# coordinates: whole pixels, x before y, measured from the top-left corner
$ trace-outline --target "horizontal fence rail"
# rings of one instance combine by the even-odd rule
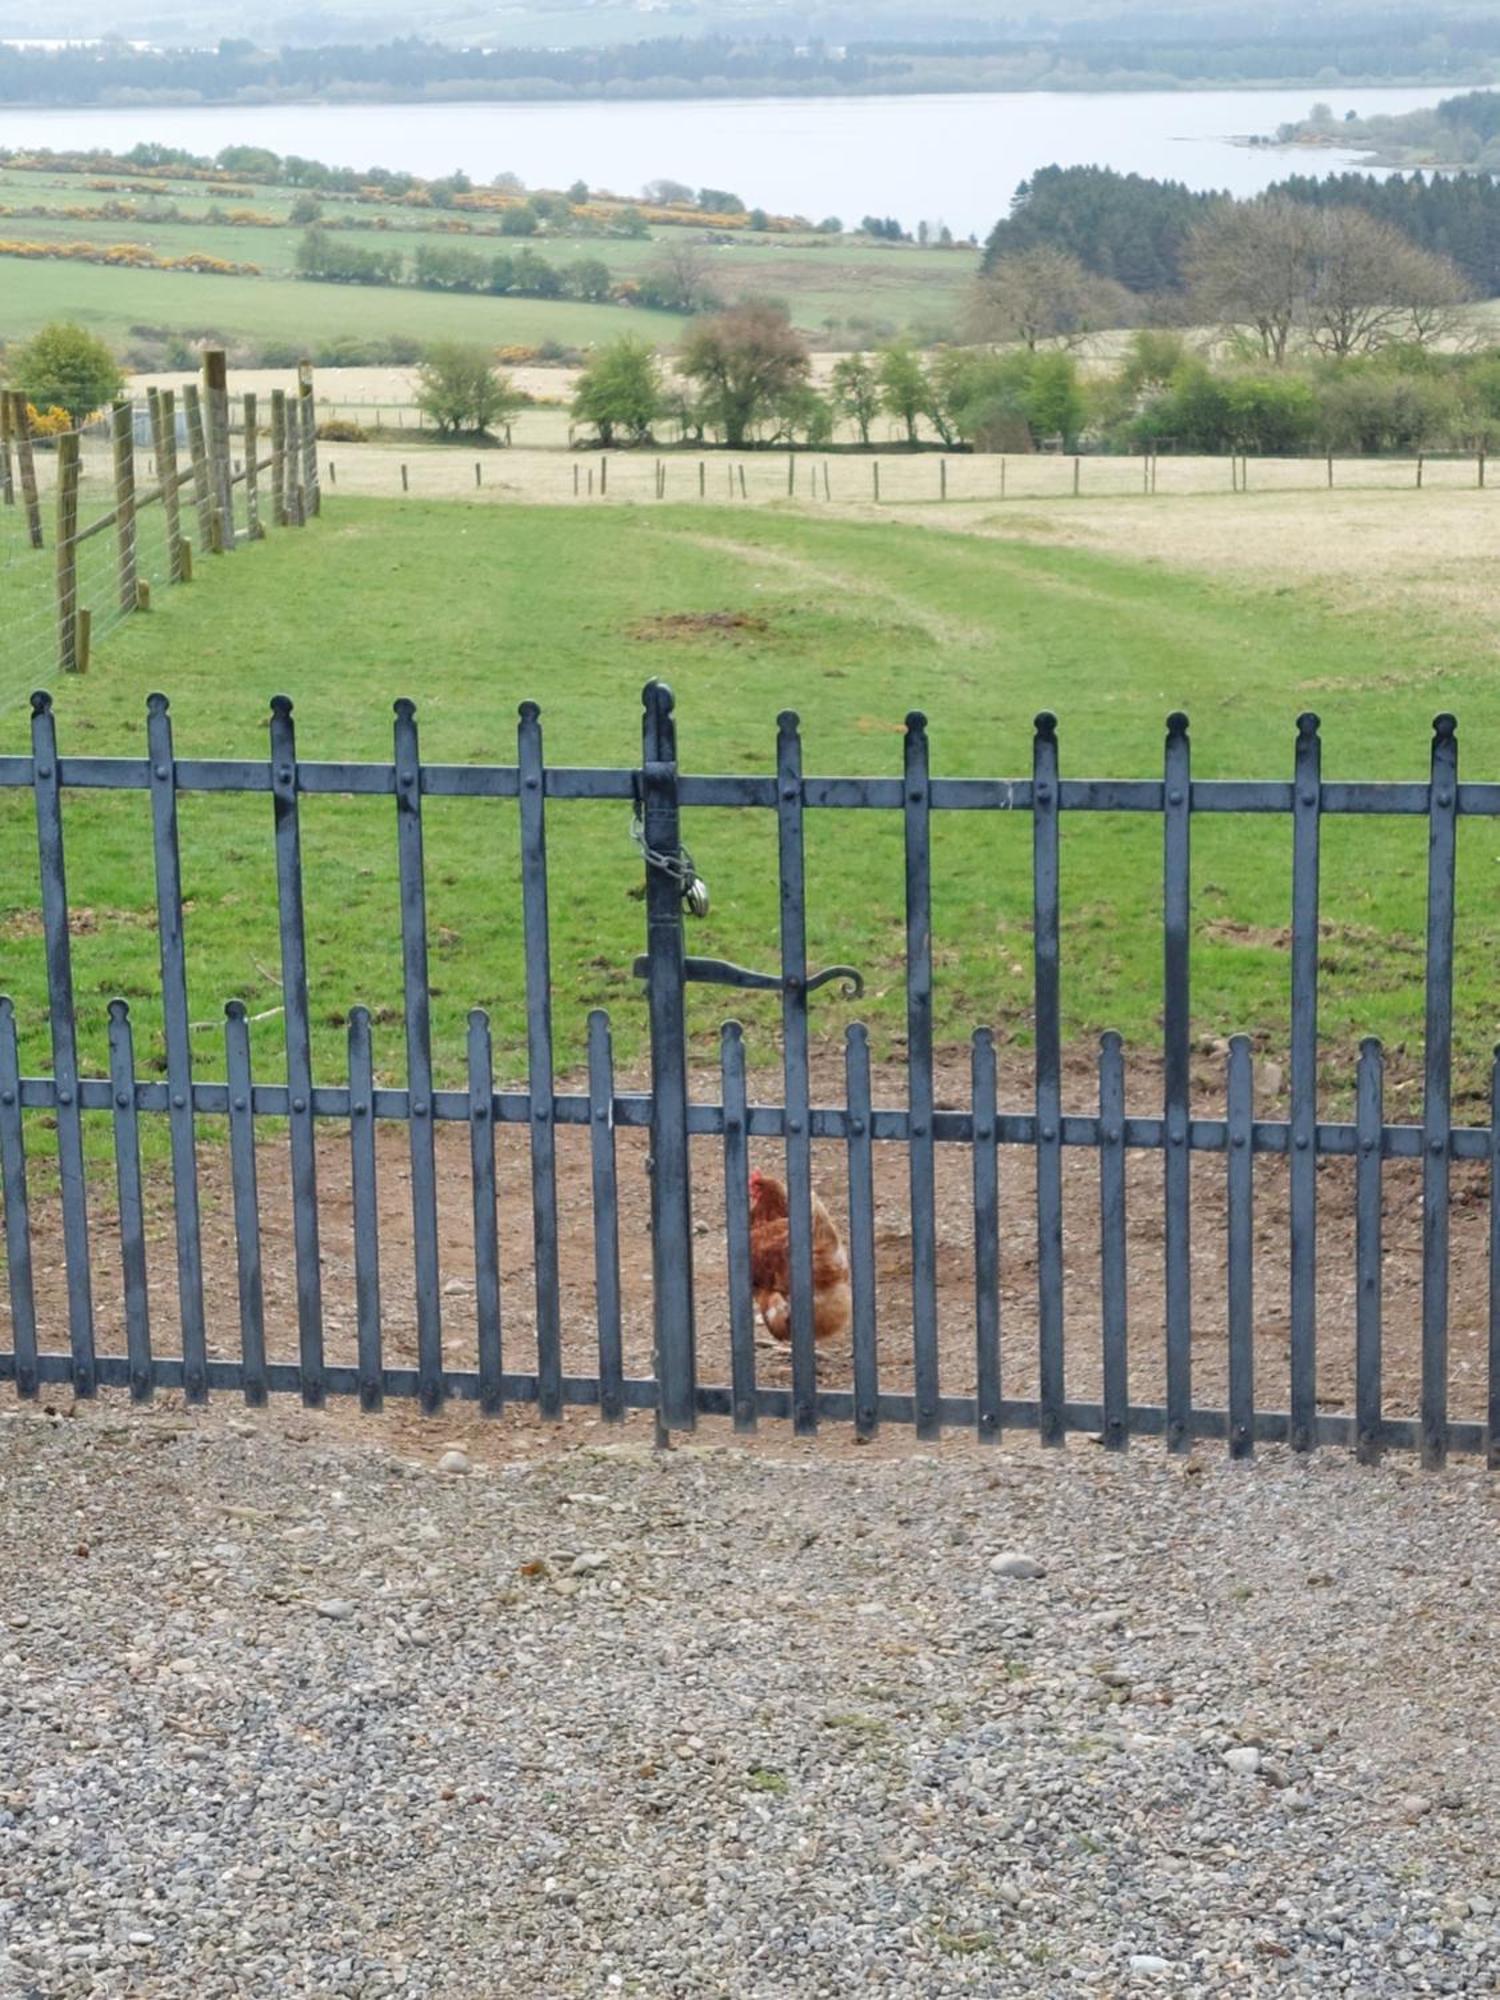
[[[679,771],[672,699],[656,682],[646,689],[641,766],[608,770],[546,765],[539,709],[522,705],[513,765],[423,763],[414,705],[398,702],[389,764],[301,759],[290,700],[274,701],[266,760],[178,759],[166,700],[151,696],[140,758],[62,757],[50,697],[33,696],[31,754],[0,757],[0,788],[33,801],[52,1073],[22,1075],[16,1006],[0,999],[0,1176],[9,1318],[0,1376],[30,1396],[46,1385],[246,1396],[413,1398],[430,1411],[452,1397],[500,1408],[652,1410],[663,1429],[688,1429],[699,1414],[856,1427],[1035,1431],[1049,1444],[1086,1429],[1117,1449],[1132,1435],[1221,1440],[1238,1456],[1260,1442],[1416,1449],[1433,1465],[1454,1449],[1500,1459],[1500,1063],[1486,1124],[1454,1123],[1451,1075],[1457,819],[1500,815],[1500,783],[1460,783],[1455,719],[1436,717],[1426,782],[1324,782],[1317,717],[1299,718],[1289,781],[1194,780],[1187,718],[1169,717],[1159,779],[1065,779],[1054,717],[1037,717],[1031,775],[1007,780],[933,776],[924,716],[908,716],[901,776],[809,777],[795,715],[780,717],[768,776],[695,776]],[[1428,820],[1422,1115],[1387,1119],[1380,1043],[1362,1045],[1351,1119],[1322,1117],[1318,1100],[1319,826],[1336,813]],[[1097,1052],[1097,1111],[1063,1110],[1059,995],[1062,819],[1078,812],[1147,812],[1160,818],[1164,932],[1159,1111],[1127,1114],[1122,1040],[1106,1033]],[[1286,1118],[1256,1116],[1249,1042],[1229,1039],[1221,1115],[1205,1115],[1190,1091],[1191,821],[1202,812],[1285,815],[1292,830],[1290,1104]],[[1001,1108],[992,1032],[974,1033],[968,1109],[939,1108],[934,1087],[931,814],[953,810],[1030,814],[1035,1096],[1025,1109]],[[844,1103],[814,1102],[808,997],[845,968],[809,971],[804,813],[845,808],[901,812],[905,842],[906,1103],[876,1104],[866,1028],[844,1031]],[[620,1084],[606,1015],[590,1015],[586,1086],[559,1090],[554,1068],[546,831],[550,801],[632,801],[645,865],[650,1089]],[[488,1015],[471,1013],[462,1088],[434,1082],[422,803],[428,797],[516,799],[525,971],[526,1087],[497,1089]],[[369,1011],[347,1005],[347,1077],[314,1078],[299,801],[312,795],[383,796],[394,801],[405,1080],[376,1082]],[[222,1076],[195,1075],[176,799],[191,792],[269,793],[285,1032],[284,1078],[254,1077],[245,1003],[226,1002]],[[166,1073],[142,1078],[128,1005],[110,1003],[108,1074],[83,1074],[78,1045],[65,854],[65,796],[74,789],[149,792]],[[702,806],[774,812],[781,897],[780,973],[766,976],[686,953],[684,912],[701,889],[681,841],[681,811]],[[1490,1304],[1484,1417],[1449,1411],[1451,1169],[1459,1161],[1488,1167]],[[1420,1407],[1403,1416],[1383,1404],[1383,1168],[1421,1162]],[[750,1103],[743,1031],[724,1026],[717,1102],[690,1094],[684,988],[694,978],[774,989],[781,998],[782,1102]],[[1355,1392],[1346,1410],[1318,1407],[1319,1159],[1354,1164]],[[1284,1156],[1289,1190],[1288,1408],[1267,1410],[1257,1399],[1255,1157]],[[789,1383],[758,1380],[756,1234],[747,1225],[751,1140],[775,1141],[786,1157]],[[813,1141],[832,1142],[845,1158],[849,1387],[822,1383],[814,1323]],[[972,1393],[947,1388],[938,1330],[942,1233],[934,1197],[937,1160],[952,1147],[972,1156]],[[1192,1157],[1223,1156],[1226,1376],[1222,1408],[1195,1396]],[[895,1145],[908,1163],[910,1388],[883,1385],[876,1275],[876,1149]],[[1063,1301],[1080,1257],[1064,1258],[1064,1160],[1096,1155],[1099,1393],[1070,1394]],[[1006,1148],[1030,1155],[1035,1210],[1034,1394],[1007,1393],[1014,1331],[1002,1324],[1000,1219]],[[452,1365],[437,1215],[438,1127],[466,1125],[475,1365]],[[698,1379],[702,1281],[694,1247],[692,1139],[715,1139],[722,1155],[728,1380]],[[649,1135],[652,1368],[631,1373],[624,1350],[619,1135]],[[388,1354],[377,1127],[404,1126],[416,1320],[414,1365]],[[239,1353],[229,1355],[207,1321],[199,1120],[225,1121]],[[355,1320],[352,1349],[330,1354],[323,1271],[320,1127],[347,1135]],[[571,1367],[558,1258],[577,1206],[559,1200],[558,1132],[585,1129],[594,1367]],[[1162,1323],[1145,1330],[1128,1311],[1127,1161],[1160,1157]],[[502,1273],[514,1247],[501,1225],[497,1143],[505,1126],[527,1131],[531,1301],[524,1351],[502,1305]],[[268,1358],[264,1171],[278,1148],[289,1163],[296,1361]],[[124,1351],[97,1351],[98,1189],[85,1168],[84,1116],[110,1120]],[[163,1118],[170,1136],[172,1242],[153,1262],[140,1121]],[[38,1272],[62,1250],[67,1351],[44,1351],[39,1334]],[[27,1114],[56,1125],[57,1198],[30,1187]],[[153,1301],[169,1255],[179,1353],[153,1345]],[[1147,1340],[1160,1344],[1162,1400],[1132,1396],[1129,1366]]]

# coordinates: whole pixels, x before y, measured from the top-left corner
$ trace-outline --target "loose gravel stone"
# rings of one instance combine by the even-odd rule
[[[993,1557],[990,1567],[993,1573],[999,1576],[1023,1580],[1040,1579],[1045,1573],[1043,1566],[1032,1557],[1018,1552],[1004,1552]]]
[[[659,2000],[828,2000],[863,1991],[919,2000],[1112,2000],[1136,1989],[1199,1999],[1379,2000],[1500,1993],[1496,1483],[1474,1466],[1435,1473],[1265,1452],[1249,1467],[1204,1452],[1193,1475],[1146,1444],[1126,1455],[948,1443],[938,1455],[827,1443],[652,1448],[633,1428],[556,1448],[533,1419],[509,1418],[458,1442],[476,1477],[432,1479],[428,1435],[410,1421],[274,1410],[248,1428],[208,1413],[95,1406],[57,1423],[7,1401],[0,1416],[0,1995],[36,2000],[559,2000],[613,1993]],[[1046,1590],[996,1570],[995,1548],[1046,1550]]]

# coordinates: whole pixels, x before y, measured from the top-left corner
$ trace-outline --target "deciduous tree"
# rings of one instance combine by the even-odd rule
[[[680,373],[698,385],[700,404],[707,422],[722,433],[725,444],[732,448],[744,445],[756,424],[773,415],[782,398],[807,381],[811,360],[805,339],[792,326],[784,308],[748,301],[701,321],[690,330],[679,361]]]

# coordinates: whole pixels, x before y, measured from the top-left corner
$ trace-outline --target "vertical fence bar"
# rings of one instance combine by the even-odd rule
[[[11,418],[23,503],[26,512],[30,547],[40,550],[44,544],[42,517],[32,437],[29,405],[26,397],[18,392],[11,397]]]
[[[1187,715],[1176,711],[1168,717],[1164,764],[1164,945],[1165,1283],[1167,1445],[1176,1452],[1190,1444],[1191,1376],[1191,1260],[1190,1247],[1191,1159],[1189,1149],[1190,1089],[1189,1029],[1190,817],[1190,752]]]
[[[319,1407],[324,1399],[322,1305],[315,1131],[312,1109],[312,1065],[295,737],[291,698],[278,694],[271,701],[270,742],[289,1117],[301,1393],[308,1407]]]
[[[0,996],[0,1194],[3,1198],[7,1271],[17,1395],[29,1398],[37,1393],[37,1330],[22,1109],[20,1099],[20,1065],[14,1007],[9,996]]]
[[[1500,1047],[1496,1047],[1491,1075],[1491,1106],[1489,1214],[1488,1329],[1486,1439],[1486,1459],[1490,1470],[1500,1469]]]
[[[801,745],[797,714],[785,710],[778,718],[777,761],[779,886],[785,1107],[785,1145],[788,1197],[793,1426],[795,1434],[810,1435],[818,1428],[813,1281],[810,1098],[806,980],[806,902]]]
[[[55,558],[59,669],[66,674],[82,670],[78,636],[77,549],[78,503],[80,472],[80,445],[77,433],[68,433],[58,438],[56,460],[57,468]]]
[[[247,1013],[243,1000],[233,999],[225,1007],[226,1074],[229,1105],[229,1146],[236,1247],[237,1286],[241,1349],[242,1394],[248,1406],[264,1406],[268,1396],[266,1361],[263,1268],[260,1228],[252,1071]]]
[[[550,943],[545,820],[545,779],[540,711],[535,703],[525,702],[519,710],[518,745],[520,849],[526,977],[528,1075],[534,1234],[539,1406],[542,1416],[554,1419],[562,1414],[562,1359],[554,1101],[555,1085],[551,1011]]]
[[[259,513],[259,440],[257,396],[254,392],[246,391],[243,398],[244,468],[246,503],[246,529],[250,538],[260,540],[263,535]]]
[[[203,1401],[207,1395],[206,1348],[191,1051],[176,786],[176,767],[169,705],[164,694],[148,695],[147,747],[151,776],[154,861],[167,1078],[185,1397],[189,1403]]]
[[[188,436],[200,549],[204,551],[217,551],[220,545],[217,536],[217,517],[213,497],[202,401],[197,383],[187,383],[183,389],[183,404]]]
[[[113,406],[111,416],[111,435],[114,484],[118,601],[122,611],[129,613],[137,609],[136,485],[134,452],[133,407],[129,401],[118,401]]]
[[[909,1165],[911,1216],[914,1374],[916,1435],[925,1439],[938,1436],[940,1390],[937,1318],[932,993],[931,887],[929,752],[925,715],[914,710],[907,715],[904,755],[905,807],[906,974],[908,1039]]]
[[[1112,1031],[1101,1036],[1099,1054],[1099,1089],[1100,1253],[1103,1413],[1102,1443],[1109,1449],[1125,1449],[1129,1435],[1129,1415],[1126,1193],[1124,1134],[1125,1100],[1123,1047],[1120,1035]]]
[[[847,1145],[852,1313],[852,1362],[856,1435],[863,1440],[874,1436],[879,1420],[879,1379],[875,1258],[872,1098],[868,1032],[863,1023],[852,1023],[846,1030],[845,1060],[848,1125]]]
[[[1379,1039],[1367,1038],[1361,1044],[1357,1074],[1356,1187],[1356,1455],[1362,1463],[1373,1463],[1381,1455],[1382,1437],[1383,1152],[1384,1148],[1383,1055]]]
[[[589,1089],[596,1304],[599,1350],[600,1413],[606,1421],[619,1421],[624,1415],[622,1316],[619,1257],[618,1190],[614,1113],[615,1083],[609,1014],[597,1009],[590,1012],[588,1023]]]
[[[1318,1064],[1317,1059],[1321,757],[1318,715],[1308,712],[1298,717],[1293,790],[1293,866],[1291,943],[1290,1134],[1290,1440],[1293,1450],[1306,1451],[1314,1445],[1317,1401],[1316,1325]]]
[[[153,1389],[144,1217],[133,1040],[128,1005],[122,998],[109,1002],[108,1050],[113,1109],[112,1114],[127,1351],[131,1395],[135,1401],[149,1400]]]
[[[485,1415],[497,1415],[503,1406],[501,1298],[494,1120],[493,1048],[489,1018],[483,1009],[473,1009],[468,1016],[467,1057],[476,1308],[476,1337],[480,1408]]]
[[[1253,1171],[1253,1062],[1250,1038],[1236,1034],[1229,1044],[1227,1123],[1228,1383],[1229,1453],[1235,1458],[1250,1456],[1254,1442],[1253,1286],[1254,1282]]]
[[[730,1332],[731,1401],[734,1426],[737,1431],[753,1431],[757,1426],[755,1336],[755,1307],[752,1290],[749,1199],[748,1101],[743,1030],[740,1023],[730,1020],[721,1027],[721,1073],[724,1116],[724,1173]]]
[[[80,1398],[95,1394],[96,1380],[86,1178],[80,1105],[74,998],[56,734],[50,696],[40,691],[31,697],[34,793],[56,1105],[56,1123],[73,1389]]]
[[[396,784],[396,819],[408,1097],[408,1116],[420,1405],[425,1411],[436,1411],[444,1400],[441,1294],[438,1242],[436,1160],[431,1047],[421,772],[414,703],[404,697],[394,703],[394,753]]]
[[[651,1139],[653,1290],[659,1428],[692,1430],[696,1421],[696,1370],[684,981],[683,912],[677,879],[648,860],[645,868],[652,1091]],[[676,734],[671,689],[653,680],[643,694],[642,833],[647,854],[676,857],[680,852]]]
[[[1033,927],[1035,1023],[1036,1190],[1038,1243],[1039,1423],[1041,1442],[1055,1446],[1064,1443],[1065,1374],[1062,1217],[1058,767],[1055,715],[1044,711],[1036,716],[1033,750]]]
[[[972,1172],[974,1231],[976,1371],[976,1424],[979,1437],[997,1442],[1001,1429],[1000,1264],[998,1151],[996,1131],[997,1078],[994,1036],[989,1028],[979,1028],[973,1035],[971,1049],[971,1096],[973,1127]]]
[[[1433,1468],[1442,1464],[1447,1451],[1452,995],[1458,750],[1455,717],[1445,713],[1435,717],[1431,757],[1427,906],[1424,1095],[1422,1358],[1421,1434],[1423,1463]]]
[[[347,1032],[350,1109],[351,1178],[356,1315],[358,1391],[361,1408],[371,1412],[382,1408],[384,1391],[379,1250],[377,1139],[374,1106],[374,1077],[371,1017],[368,1008],[358,1005],[349,1009]]]

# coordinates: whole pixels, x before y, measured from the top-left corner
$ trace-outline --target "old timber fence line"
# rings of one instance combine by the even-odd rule
[[[33,697],[31,754],[0,757],[0,788],[32,795],[48,985],[51,1074],[22,1076],[14,1005],[0,1000],[0,1154],[10,1310],[0,1375],[31,1396],[48,1384],[186,1392],[298,1393],[312,1406],[331,1395],[504,1405],[654,1410],[663,1429],[689,1429],[702,1412],[814,1430],[821,1421],[977,1431],[1096,1432],[1114,1448],[1136,1433],[1163,1436],[1171,1449],[1215,1437],[1243,1456],[1259,1441],[1417,1449],[1434,1465],[1451,1449],[1500,1456],[1500,1094],[1485,1125],[1454,1125],[1451,1094],[1456,832],[1460,817],[1500,818],[1500,782],[1460,782],[1454,718],[1436,718],[1426,782],[1325,782],[1316,717],[1300,717],[1289,777],[1259,781],[1194,779],[1186,717],[1169,717],[1160,774],[1126,781],[1063,778],[1054,718],[1038,717],[1029,776],[986,779],[933,776],[924,716],[908,716],[899,775],[808,777],[796,716],[780,717],[773,763],[761,774],[697,776],[680,768],[672,695],[657,682],[645,689],[641,763],[628,769],[547,765],[538,708],[522,705],[514,764],[423,763],[413,704],[397,703],[391,761],[343,764],[299,758],[290,701],[273,702],[266,761],[179,759],[166,700],[152,696],[140,757],[61,755],[50,699]],[[1415,817],[1427,823],[1424,1090],[1420,1123],[1386,1121],[1379,1044],[1362,1045],[1352,1122],[1318,1115],[1319,833],[1327,815]],[[1059,997],[1060,827],[1068,814],[1145,814],[1160,825],[1164,932],[1160,1110],[1127,1116],[1123,1046],[1111,1033],[1099,1047],[1097,1112],[1064,1115]],[[1191,825],[1201,814],[1268,815],[1291,823],[1290,1116],[1257,1117],[1248,1040],[1230,1041],[1222,1115],[1202,1116],[1190,1100]],[[1034,1081],[1025,1109],[1000,1109],[993,1035],[974,1033],[968,1108],[938,1108],[933,1030],[932,823],[952,811],[1030,815],[1034,938]],[[427,799],[513,801],[518,829],[528,1087],[496,1090],[488,1017],[470,1014],[465,1088],[434,1088],[422,813]],[[856,969],[809,967],[803,827],[810,812],[897,813],[904,827],[906,1056],[902,1104],[875,1105],[866,1029],[847,1027],[843,1104],[815,1105],[810,1077],[809,1002],[832,981],[858,995]],[[587,1089],[560,1093],[554,1075],[546,820],[575,800],[633,806],[643,862],[650,1088],[617,1088],[608,1016],[590,1014]],[[202,1080],[192,1059],[177,800],[199,793],[262,795],[273,827],[285,1026],[284,1078],[254,1081],[245,1005],[227,1003],[223,1076]],[[405,1083],[377,1085],[368,1011],[348,1006],[348,1074],[337,1082],[314,1078],[300,819],[302,799],[330,795],[392,801],[404,994]],[[164,1077],[141,1080],[126,1003],[111,1003],[108,1076],[80,1072],[64,853],[64,800],[77,787],[149,794],[165,1039]],[[684,914],[701,901],[679,815],[706,807],[775,815],[781,896],[779,970],[761,973],[687,951]],[[1383,1176],[1397,1162],[1419,1163],[1422,1213],[1420,1407],[1393,1414],[1382,1399]],[[1487,1166],[1488,1325],[1482,1417],[1449,1415],[1450,1186],[1456,1161]],[[747,1200],[750,1141],[780,1142],[790,1194],[790,1386],[757,1379]],[[1319,1157],[1352,1161],[1356,1226],[1347,1278],[1357,1298],[1353,1410],[1318,1407]],[[813,1141],[834,1142],[846,1160],[853,1313],[846,1388],[820,1384],[811,1313]],[[780,996],[781,1102],[750,1105],[743,1031],[723,1025],[717,1099],[692,1100],[685,991],[692,980]],[[1289,1177],[1290,1325],[1287,1408],[1266,1409],[1256,1395],[1256,1156],[1282,1156]],[[1064,1348],[1063,1154],[1073,1148],[1097,1156],[1097,1394],[1071,1397]],[[1008,1393],[1001,1347],[999,1198],[1003,1158],[1027,1156],[1035,1187],[1035,1395]],[[1227,1390],[1217,1406],[1195,1398],[1192,1156],[1217,1154],[1224,1164]],[[1127,1319],[1126,1157],[1160,1159],[1161,1398],[1136,1401],[1130,1381],[1142,1330]],[[942,1381],[935,1161],[949,1147],[966,1155],[973,1227],[973,1310],[960,1395]],[[910,1386],[893,1390],[877,1336],[875,1154],[903,1150],[909,1190]],[[415,1365],[391,1366],[382,1297],[376,1123],[407,1130],[415,1325]],[[473,1366],[449,1365],[437,1213],[436,1126],[465,1127],[472,1214]],[[729,1308],[726,1379],[704,1382],[699,1365],[691,1140],[720,1145]],[[587,1132],[594,1299],[585,1368],[565,1369],[558,1188],[558,1127]],[[649,1132],[652,1369],[629,1374],[622,1335],[620,1133]],[[502,1338],[496,1127],[526,1131],[535,1337],[518,1356]],[[318,1126],[349,1142],[357,1337],[344,1355],[327,1351]],[[152,1345],[140,1119],[163,1118],[170,1132],[180,1353]],[[111,1126],[118,1198],[125,1351],[98,1351],[84,1120]],[[35,1290],[40,1202],[27,1195],[27,1120],[55,1123],[66,1290],[66,1351],[43,1351]],[[227,1128],[238,1324],[212,1337],[205,1310],[198,1120]],[[289,1148],[297,1358],[268,1360],[259,1164]]]
[[[153,584],[176,585],[192,579],[194,551],[219,554],[264,536],[266,525],[301,525],[321,509],[313,371],[304,363],[292,391],[273,390],[266,412],[253,392],[231,397],[224,352],[206,350],[201,384],[189,383],[181,390],[148,388],[144,399],[123,399],[86,425],[57,433],[38,423],[21,393],[0,391],[0,609],[5,614],[7,675],[22,667],[31,680],[45,673],[50,659],[62,673],[88,670],[93,642],[119,619],[150,607]]]

